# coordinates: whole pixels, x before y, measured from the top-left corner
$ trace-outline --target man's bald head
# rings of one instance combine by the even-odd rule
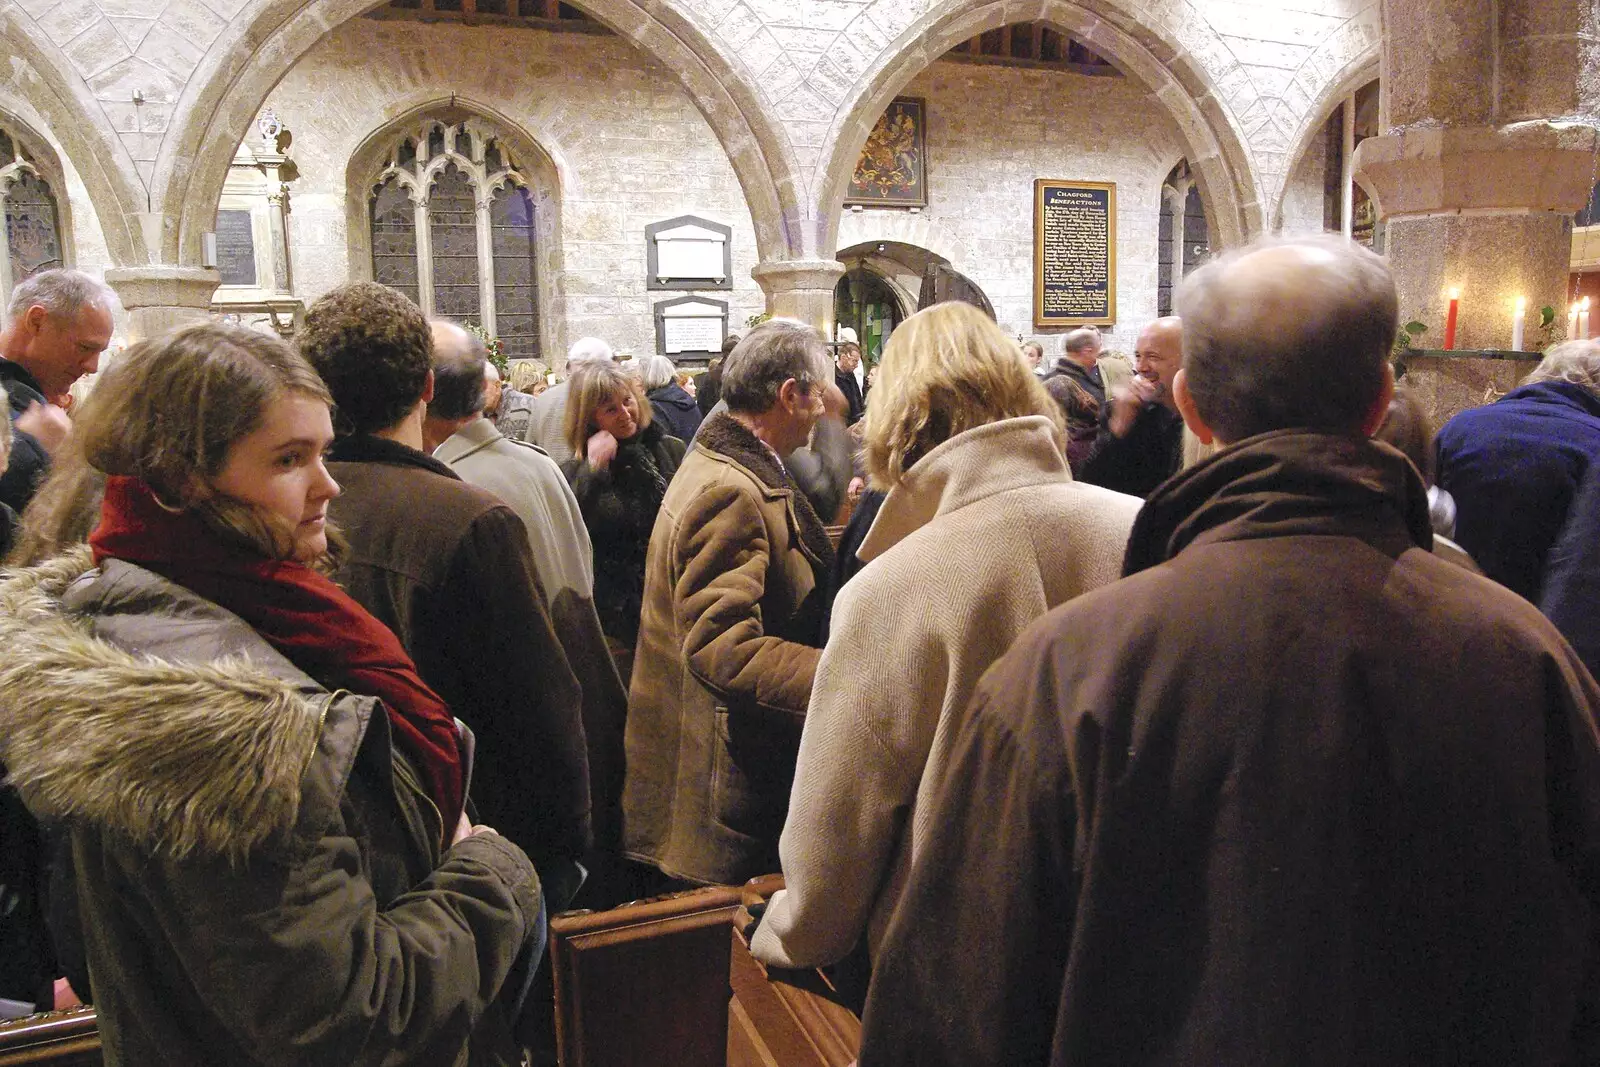
[[[481,341],[456,323],[434,319],[430,324],[432,343],[432,368],[435,386],[434,396],[429,402],[427,412],[429,419],[462,420],[483,412],[486,400],[486,375],[487,353]]]
[[[1220,257],[1191,274],[1179,289],[1185,387],[1199,416],[1220,439],[1229,442],[1279,429],[1303,429],[1334,433],[1360,433],[1385,394],[1388,382],[1387,360],[1397,329],[1397,298],[1392,276],[1381,257],[1341,237],[1268,239]]]

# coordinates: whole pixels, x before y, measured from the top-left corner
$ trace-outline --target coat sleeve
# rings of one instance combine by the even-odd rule
[[[509,508],[501,506],[480,515],[462,541],[443,587],[436,591],[430,609],[436,614],[424,632],[443,635],[422,673],[443,683],[436,687],[478,737],[472,795],[484,820],[529,852],[537,864],[580,857],[591,845],[588,769],[580,687],[556,633],[540,583],[523,523]]]
[[[1032,694],[1038,685],[1012,661],[1002,680],[998,666],[979,688],[935,801],[933,824],[942,828],[917,859],[875,965],[864,1021],[860,1067],[914,1064],[923,1067],[1016,1067],[1048,1062],[1072,927],[1074,904],[1071,864],[1075,811],[1059,737],[1051,745],[1047,729],[1022,735],[1011,727],[1019,694]],[[1042,709],[1033,718],[1055,719],[1054,709]],[[1022,696],[1024,707],[1042,698]]]
[[[0,476],[0,502],[10,507],[19,515],[23,512],[49,468],[50,460],[48,453],[31,434],[14,430],[9,461]]]
[[[185,964],[189,983],[212,1016],[264,1064],[434,1065],[453,1063],[513,972],[518,974],[543,945],[540,885],[526,856],[499,835],[477,835],[449,849],[431,875],[381,910],[361,869],[358,846],[342,822],[290,864],[253,863],[236,867],[222,861],[133,860],[143,868],[134,874],[173,950]]]
[[[733,709],[753,706],[804,717],[821,650],[764,633],[761,603],[768,576],[771,542],[758,506],[749,493],[733,486],[713,486],[695,496],[681,515],[673,540],[677,558],[673,603],[684,638],[683,658],[693,676]]]
[[[754,956],[780,967],[816,967],[843,959],[863,936],[881,893],[885,893],[902,839],[911,832],[908,819],[926,763],[949,671],[943,651],[933,642],[885,634],[879,613],[884,603],[868,588],[848,587],[838,599],[835,632],[822,654],[802,736],[788,814],[779,844],[786,889],[773,896],[751,946]],[[880,645],[888,636],[895,648],[872,659],[880,665],[894,659],[892,669],[867,671],[856,650]]]

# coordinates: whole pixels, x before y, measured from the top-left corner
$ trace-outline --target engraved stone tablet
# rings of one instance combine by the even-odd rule
[[[667,356],[712,354],[718,352],[726,335],[727,315],[727,302],[686,297],[659,303],[655,306],[658,352]]]
[[[647,226],[648,262],[647,289],[732,289],[731,266],[731,227],[690,215]]]
[[[247,210],[222,210],[217,213],[216,233],[217,245],[217,264],[223,285],[257,285],[256,263],[253,234],[252,213]]]

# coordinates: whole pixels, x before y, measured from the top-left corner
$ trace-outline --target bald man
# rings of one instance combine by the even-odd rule
[[[1124,385],[1115,388],[1102,408],[1101,425],[1095,444],[1077,471],[1080,480],[1143,498],[1183,466],[1183,422],[1174,400],[1172,384],[1181,366],[1182,321],[1174,315],[1155,320],[1140,333],[1135,352],[1135,375]]]
[[[924,819],[941,830],[918,856],[873,969],[860,1062],[962,1067],[1195,1064],[1511,1064],[1600,1062],[1595,1006],[1600,1000],[1600,750],[1594,720],[1600,689],[1555,629],[1517,594],[1435,556],[1422,477],[1401,453],[1368,438],[1386,415],[1398,297],[1385,260],[1344,239],[1311,238],[1246,247],[1198,269],[1180,287],[1185,366],[1169,382],[1173,401],[1200,439],[1230,446],[1161,486],[1140,511],[1126,550],[1123,580],[1075,599],[1040,620],[987,673],[949,747],[948,766]]]

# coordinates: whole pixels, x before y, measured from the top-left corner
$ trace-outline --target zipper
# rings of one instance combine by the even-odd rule
[[[444,820],[442,814],[432,799],[414,778],[410,767],[402,760],[395,760],[391,757],[393,767],[405,786],[426,805],[426,809],[434,814],[440,829],[434,839],[438,844],[438,852],[431,857],[432,863],[436,866],[444,850]]]

